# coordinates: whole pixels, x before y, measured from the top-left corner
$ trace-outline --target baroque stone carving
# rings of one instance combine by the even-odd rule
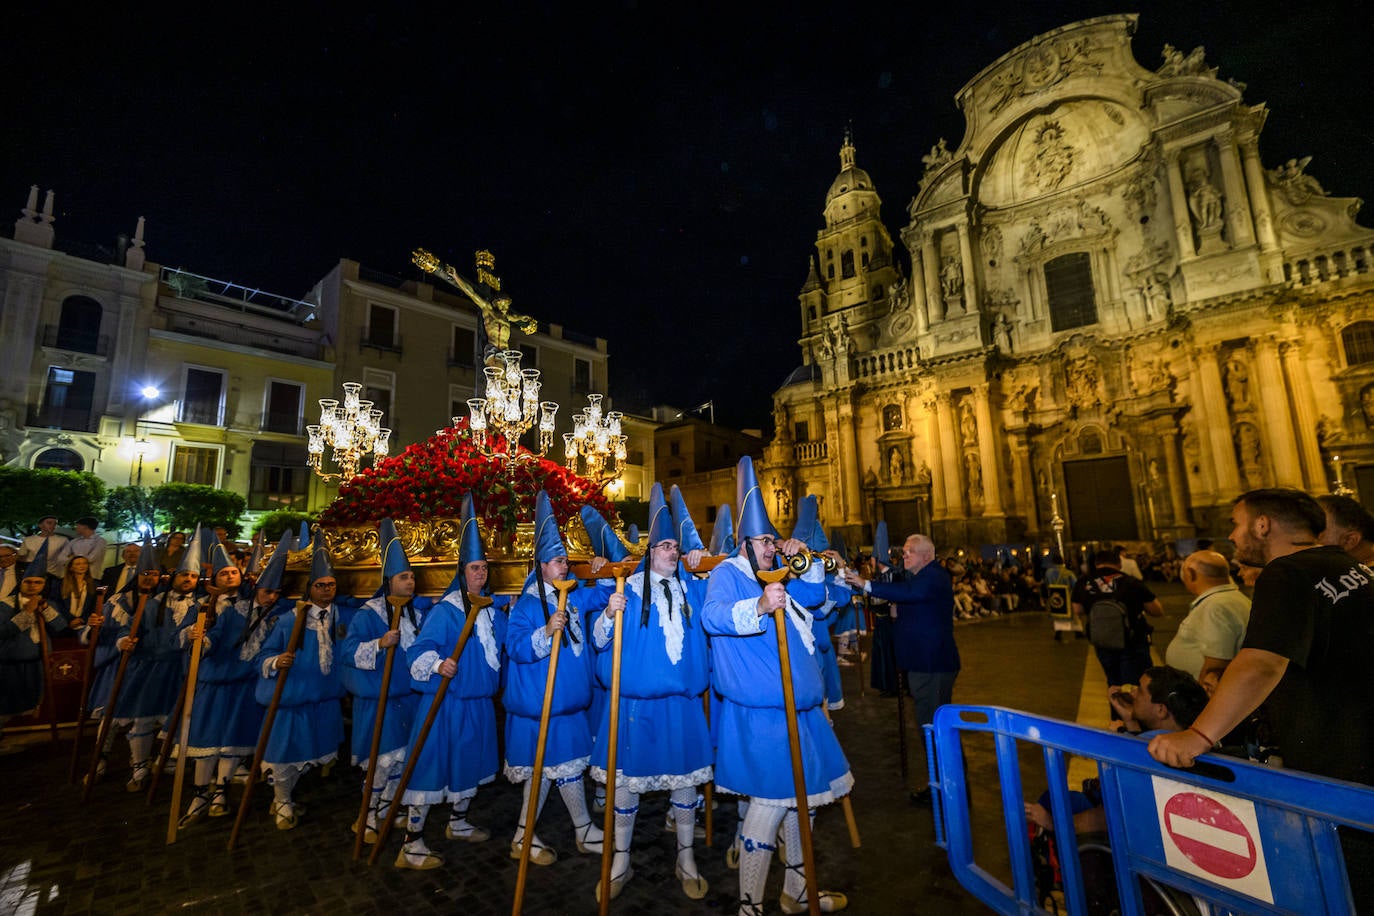
[[[1104,402],[1101,387],[1100,369],[1096,358],[1090,354],[1067,360],[1064,365],[1066,396],[1071,407],[1083,409],[1099,406]]]
[[[1152,214],[1157,204],[1158,186],[1156,175],[1157,171],[1157,163],[1151,159],[1146,162],[1133,176],[1123,190],[1122,195],[1131,207],[1132,214],[1137,217]]]
[[[1259,434],[1254,425],[1249,423],[1241,423],[1236,426],[1233,434],[1240,470],[1249,488],[1257,488],[1263,486],[1262,449]]]
[[[1036,404],[1039,394],[1039,384],[1032,382],[1028,382],[1019,385],[1008,393],[1006,399],[1007,406],[1014,412],[1024,412],[1036,409]]]
[[[1132,360],[1131,382],[1138,394],[1147,394],[1170,389],[1176,380],[1170,371],[1167,360],[1159,358],[1150,359]]]
[[[894,446],[888,450],[888,474],[891,485],[898,486],[903,483],[906,471],[906,463],[900,447]]]
[[[1250,404],[1250,379],[1248,367],[1238,353],[1234,352],[1228,357],[1224,367],[1224,384],[1227,397],[1233,411],[1248,408]]]
[[[1172,45],[1165,43],[1161,53],[1164,62],[1156,72],[1160,77],[1167,78],[1182,76],[1203,76],[1215,78],[1217,72],[1216,68],[1209,68],[1205,62],[1205,48],[1201,46],[1196,47],[1186,56]]]
[[[1001,258],[1003,245],[1003,237],[1000,228],[996,226],[988,226],[982,230],[980,241],[981,249],[985,259],[990,262],[995,262]]]
[[[940,272],[940,281],[943,298],[948,310],[962,304],[964,280],[962,269],[958,256],[951,254],[944,257]]]
[[[1072,171],[1080,154],[1076,147],[1067,142],[1063,128],[1058,121],[1049,121],[1040,127],[1035,138],[1035,153],[1026,165],[1025,176],[1027,183],[1045,192],[1056,190]]]
[[[922,161],[925,166],[927,174],[934,172],[953,160],[953,153],[948,150],[945,138],[941,137],[926,156],[922,156]]]
[[[1028,49],[1018,58],[1011,61],[988,84],[986,101],[989,112],[994,115],[1017,99],[1040,92],[1061,82],[1068,77],[1083,73],[1101,73],[1100,49],[1095,48],[1088,37],[1067,38],[1043,43]]]
[[[1058,209],[1043,218],[1032,221],[1030,228],[1022,239],[1019,256],[1025,256],[1053,245],[1060,241],[1085,237],[1096,237],[1107,233],[1111,228],[1111,222],[1103,211],[1084,200],[1079,200],[1072,205]]]
[[[1007,353],[1013,353],[1013,326],[1005,311],[996,311],[991,327],[993,343],[1004,348]]]
[[[1374,384],[1364,386],[1360,393],[1360,401],[1361,411],[1366,427],[1374,429]]]
[[[1277,187],[1291,205],[1299,207],[1315,196],[1330,196],[1314,177],[1306,174],[1304,170],[1314,157],[1307,156],[1300,159],[1291,159],[1273,170],[1266,170],[1266,174],[1270,182]]]
[[[1173,272],[1171,247],[1165,243],[1150,244],[1147,236],[1147,244],[1127,261],[1124,271],[1141,298],[1148,319],[1153,320],[1164,315],[1171,303],[1171,292],[1169,282]]]
[[[961,443],[966,446],[976,446],[977,442],[976,422],[972,401],[967,398],[960,403],[960,424]]]
[[[971,451],[966,453],[964,457],[967,475],[969,494],[972,500],[981,501],[984,495],[980,457],[976,451]]]

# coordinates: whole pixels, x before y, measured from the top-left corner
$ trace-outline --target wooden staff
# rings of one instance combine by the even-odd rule
[[[88,720],[87,709],[92,682],[92,675],[99,638],[103,624],[104,608],[104,597],[108,586],[101,585],[96,588],[98,614],[102,620],[102,625],[89,626],[87,635],[89,644],[83,666],[82,683],[76,730],[73,740],[73,747],[69,770],[69,782],[75,782],[79,766],[79,753],[84,730]]]
[[[535,756],[530,781],[529,800],[512,911],[513,916],[521,916],[524,892],[538,811],[538,799],[543,770],[543,764],[560,649],[562,642],[562,630],[553,634],[543,705],[537,739]],[[578,584],[576,579],[552,581],[552,585],[558,592],[557,609],[560,613],[566,610],[567,593]],[[608,798],[608,806],[613,806],[613,799]]]
[[[706,848],[712,848],[713,818],[712,810],[714,781],[712,780],[706,783],[703,790],[704,798],[704,816],[705,842]],[[704,710],[709,732],[710,718],[710,703],[711,689],[709,685],[702,697]]]
[[[191,636],[191,655],[182,705],[180,731],[180,746],[174,780],[166,844],[170,845],[176,842],[180,807],[188,756],[187,752],[190,726],[199,667],[202,654],[202,644],[209,621],[213,616],[215,604],[222,593],[218,588],[208,588],[206,606],[193,624]],[[169,721],[169,736],[171,730]]]
[[[51,736],[54,745],[59,745],[57,717],[51,674],[51,649],[43,612],[47,605],[46,599],[40,595],[32,599],[33,608],[31,612],[34,616],[38,637],[43,684],[43,696],[42,705],[46,706],[50,722]]]
[[[92,789],[96,779],[100,757],[112,723],[117,702],[130,659],[135,648],[131,646],[121,650],[121,655],[97,732],[97,738],[89,766],[82,797],[83,804],[89,802]],[[151,593],[140,591],[138,602],[131,622],[130,639],[137,641],[146,605]]]
[[[856,664],[861,698],[865,696],[865,680],[863,674],[863,637],[868,621],[866,607],[854,607],[851,597],[851,602],[856,618],[856,634],[855,638],[856,652]]]
[[[264,720],[244,789],[241,801],[227,846],[228,851],[233,851],[250,807],[250,802],[271,734],[287,678],[292,670],[288,667],[277,671],[273,695],[265,713]],[[308,617],[310,602],[302,600],[297,603],[292,631],[285,652],[293,655],[299,651]]]
[[[603,848],[600,872],[600,915],[605,916],[609,912],[611,875],[615,845],[615,793],[618,741],[618,723],[620,703],[620,685],[624,611],[615,615],[613,626],[612,657],[612,673],[609,698],[609,728],[606,767],[606,802],[603,824]],[[616,580],[616,595],[623,595],[627,576],[633,572],[637,564],[633,560],[603,565],[599,573],[613,575]],[[651,600],[648,594],[642,598],[646,602]]]
[[[378,703],[365,778],[352,858],[356,860],[360,857],[366,832],[366,821],[376,769],[391,678],[397,649],[399,645],[399,639],[397,645],[387,647]],[[412,600],[409,596],[386,595],[386,600],[392,609],[388,631],[399,629],[401,612],[404,606]]]
[[[798,819],[809,913],[813,916],[819,916],[819,894],[816,880],[814,854],[807,792],[803,773],[797,712],[791,674],[790,656],[787,642],[785,606],[779,606],[772,611],[778,646],[785,716],[787,724]],[[785,566],[776,570],[756,570],[757,579],[766,584],[780,582],[789,575],[789,569]]]
[[[392,828],[393,822],[429,734],[452,680],[448,677],[442,677],[414,744],[410,750],[393,800],[384,820],[379,823],[378,838],[368,861],[368,865],[375,865]],[[485,596],[468,593],[470,608],[454,649],[448,658],[457,663],[469,639],[476,619],[481,610],[493,603],[493,599]]]
[[[176,742],[177,733],[174,728],[168,727],[155,757],[149,782],[149,789],[146,795],[145,804],[150,806],[156,796],[162,774],[171,755],[171,751]],[[184,710],[189,679],[183,676],[177,699],[168,723],[174,723],[180,721]]]

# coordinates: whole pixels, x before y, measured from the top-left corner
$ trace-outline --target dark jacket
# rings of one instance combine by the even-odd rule
[[[914,575],[889,583],[875,581],[871,583],[870,595],[890,601],[896,609],[893,631],[897,667],[902,671],[933,672],[957,672],[961,666],[953,631],[954,602],[950,576],[937,562],[931,562]]]

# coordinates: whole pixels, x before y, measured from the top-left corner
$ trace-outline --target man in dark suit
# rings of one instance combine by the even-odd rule
[[[100,578],[100,583],[108,589],[107,594],[112,596],[119,593],[126,583],[136,580],[138,573],[137,567],[141,551],[139,544],[130,542],[122,548],[122,564],[105,570]]]
[[[847,584],[894,605],[893,636],[897,668],[906,674],[918,724],[923,726],[932,722],[936,708],[952,702],[952,689],[960,668],[960,660],[953,632],[954,603],[951,577],[935,559],[935,549],[932,541],[924,535],[914,534],[907,538],[902,550],[903,566],[908,575],[901,581],[885,582],[866,580],[850,569],[845,572]],[[912,802],[919,804],[929,803],[929,787],[923,787],[912,794]]]

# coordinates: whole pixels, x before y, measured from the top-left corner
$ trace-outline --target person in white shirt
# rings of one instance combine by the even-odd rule
[[[17,592],[21,575],[17,571],[18,550],[7,544],[0,544],[0,602],[12,604],[11,596]]]
[[[58,551],[58,561],[55,565],[59,570],[57,576],[65,572],[67,562],[74,556],[84,556],[90,563],[90,575],[99,580],[104,569],[107,544],[104,538],[96,534],[98,522],[95,517],[87,516],[76,521],[74,527],[77,535],[65,543]]]
[[[65,536],[54,533],[58,522],[56,516],[48,515],[40,518],[37,532],[24,538],[21,544],[20,557],[27,562],[32,560],[43,546],[47,545],[48,574],[60,577],[65,569],[65,560],[59,560],[58,555],[68,540]]]
[[[1191,554],[1184,560],[1181,570],[1181,581],[1194,597],[1188,613],[1166,650],[1165,657],[1169,665],[1192,674],[1209,693],[1213,692],[1226,668],[1242,647],[1249,621],[1251,602],[1231,580],[1227,559],[1213,550],[1200,550]]]
[[[1126,548],[1122,546],[1118,546],[1116,550],[1120,559],[1120,568],[1122,572],[1132,576],[1135,578],[1143,581],[1144,577],[1140,568],[1134,556],[1129,553]]]

